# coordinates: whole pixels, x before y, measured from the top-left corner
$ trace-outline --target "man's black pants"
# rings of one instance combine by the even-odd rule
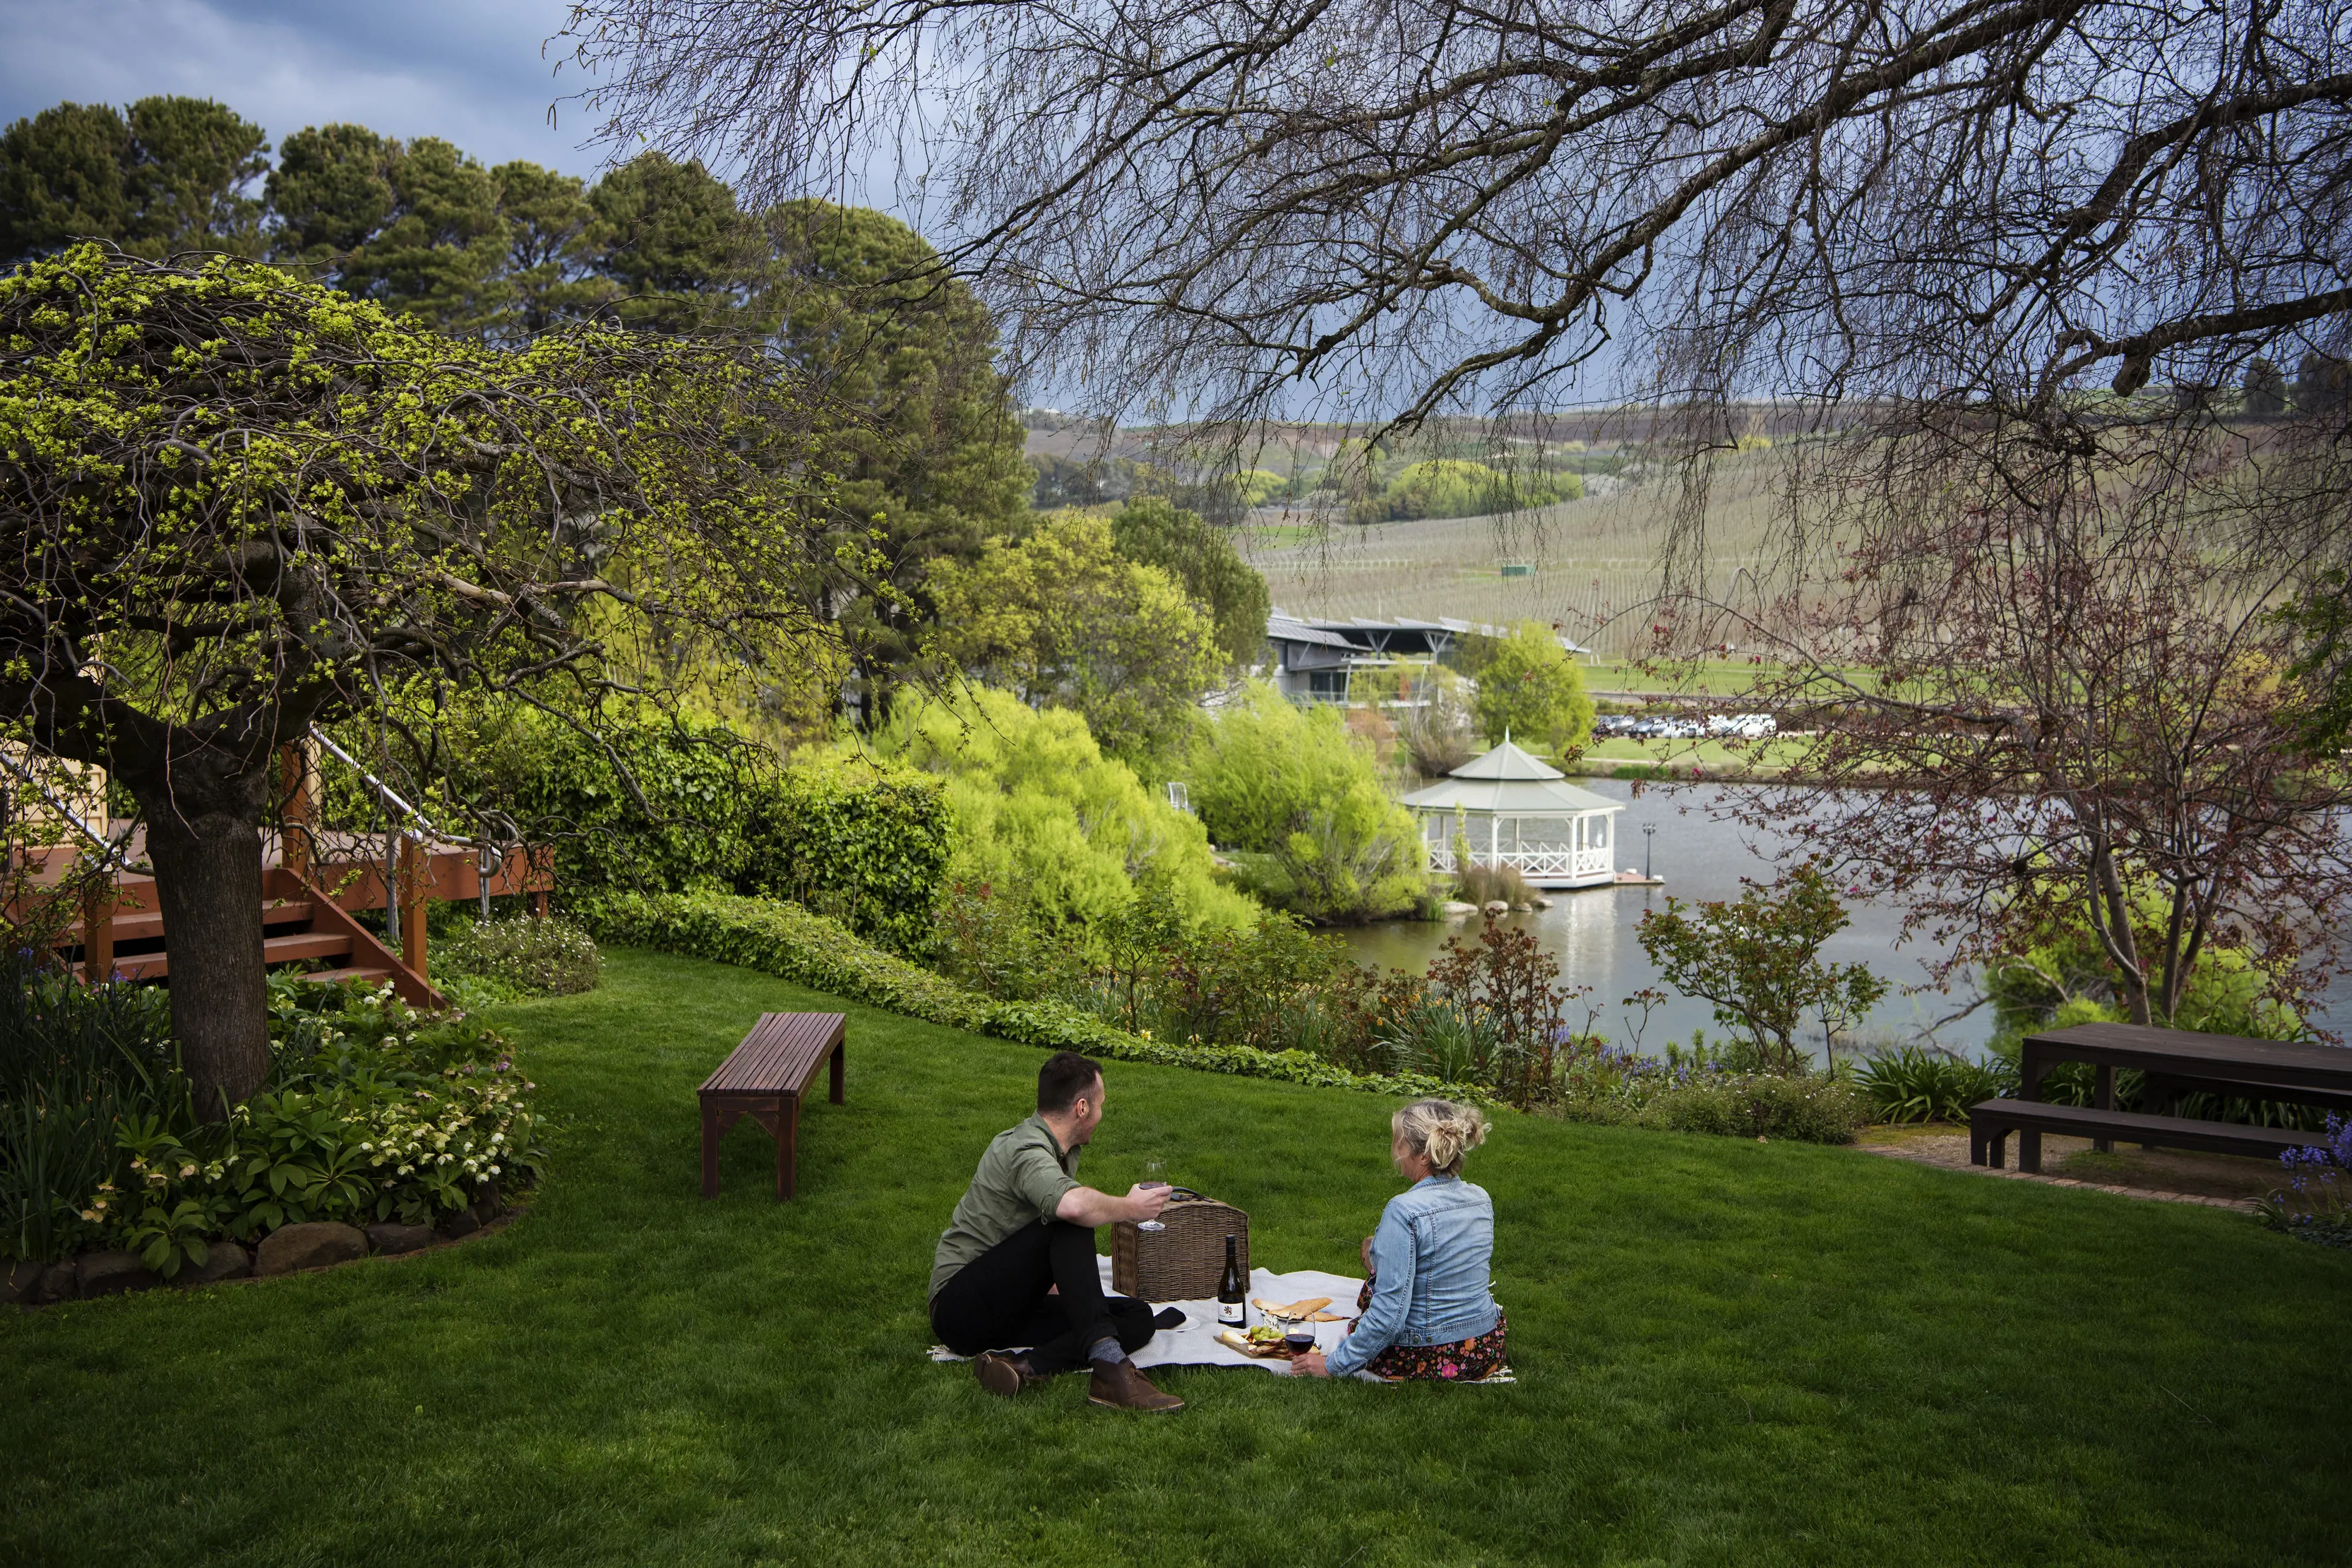
[[[1027,1344],[1032,1369],[1044,1375],[1084,1367],[1091,1346],[1111,1337],[1130,1353],[1148,1343],[1154,1333],[1150,1304],[1121,1296],[1105,1297],[1100,1282],[1092,1229],[1059,1220],[1024,1227],[954,1274],[930,1302],[930,1322],[943,1343],[959,1356]]]

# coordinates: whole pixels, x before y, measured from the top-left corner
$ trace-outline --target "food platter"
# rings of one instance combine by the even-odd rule
[[[1272,1324],[1262,1324],[1246,1334],[1230,1328],[1220,1331],[1216,1337],[1219,1343],[1229,1348],[1255,1358],[1289,1358],[1291,1354],[1278,1331],[1272,1331]],[[1250,1336],[1269,1332],[1273,1333],[1272,1338],[1255,1338]]]

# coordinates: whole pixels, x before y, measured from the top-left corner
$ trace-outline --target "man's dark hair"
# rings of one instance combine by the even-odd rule
[[[1088,1090],[1101,1074],[1100,1064],[1076,1052],[1061,1051],[1047,1059],[1039,1071],[1036,1110],[1043,1114],[1057,1114],[1067,1111],[1079,1095]]]

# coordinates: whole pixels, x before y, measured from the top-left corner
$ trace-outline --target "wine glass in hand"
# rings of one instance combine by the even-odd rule
[[[1139,1185],[1147,1187],[1162,1187],[1170,1185],[1164,1178],[1164,1161],[1152,1157],[1143,1163],[1143,1179]],[[1138,1230],[1156,1232],[1165,1229],[1164,1224],[1156,1218],[1138,1222]]]

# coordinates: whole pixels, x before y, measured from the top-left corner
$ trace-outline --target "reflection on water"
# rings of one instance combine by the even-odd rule
[[[1710,1005],[1675,994],[1643,1023],[1638,1009],[1628,1014],[1621,1000],[1645,988],[1668,990],[1633,934],[1645,908],[1662,905],[1667,893],[1686,901],[1737,898],[1743,877],[1768,883],[1777,871],[1769,856],[1781,841],[1770,836],[1751,844],[1748,831],[1713,816],[1727,789],[1716,784],[1646,789],[1637,800],[1630,782],[1588,779],[1579,783],[1629,807],[1619,818],[1619,868],[1639,870],[1643,864],[1645,826],[1655,829],[1646,843],[1663,888],[1618,887],[1552,894],[1552,909],[1501,917],[1505,924],[1531,930],[1543,948],[1560,958],[1563,984],[1590,986],[1601,1031],[1617,1041],[1656,1051],[1669,1039],[1687,1040],[1696,1028],[1720,1036]],[[1942,955],[1922,937],[1898,945],[1904,911],[1897,905],[1855,897],[1847,902],[1851,925],[1823,946],[1828,962],[1864,962],[1895,986],[1862,1030],[1865,1040],[1913,1035],[1932,1027],[1938,1041],[1956,1048],[1979,1047],[1992,1030],[1989,1007],[1950,1019],[1977,998],[1969,978],[1956,978],[1950,994],[1906,989],[1929,983],[1928,964]],[[1365,927],[1345,934],[1359,961],[1419,972],[1452,935],[1475,939],[1482,920],[1475,916],[1449,923],[1399,922]],[[2352,977],[2338,976],[2327,993],[2320,1017],[2337,1029],[2352,1017]],[[1582,1022],[1581,1007],[1571,1009],[1570,1022]]]

